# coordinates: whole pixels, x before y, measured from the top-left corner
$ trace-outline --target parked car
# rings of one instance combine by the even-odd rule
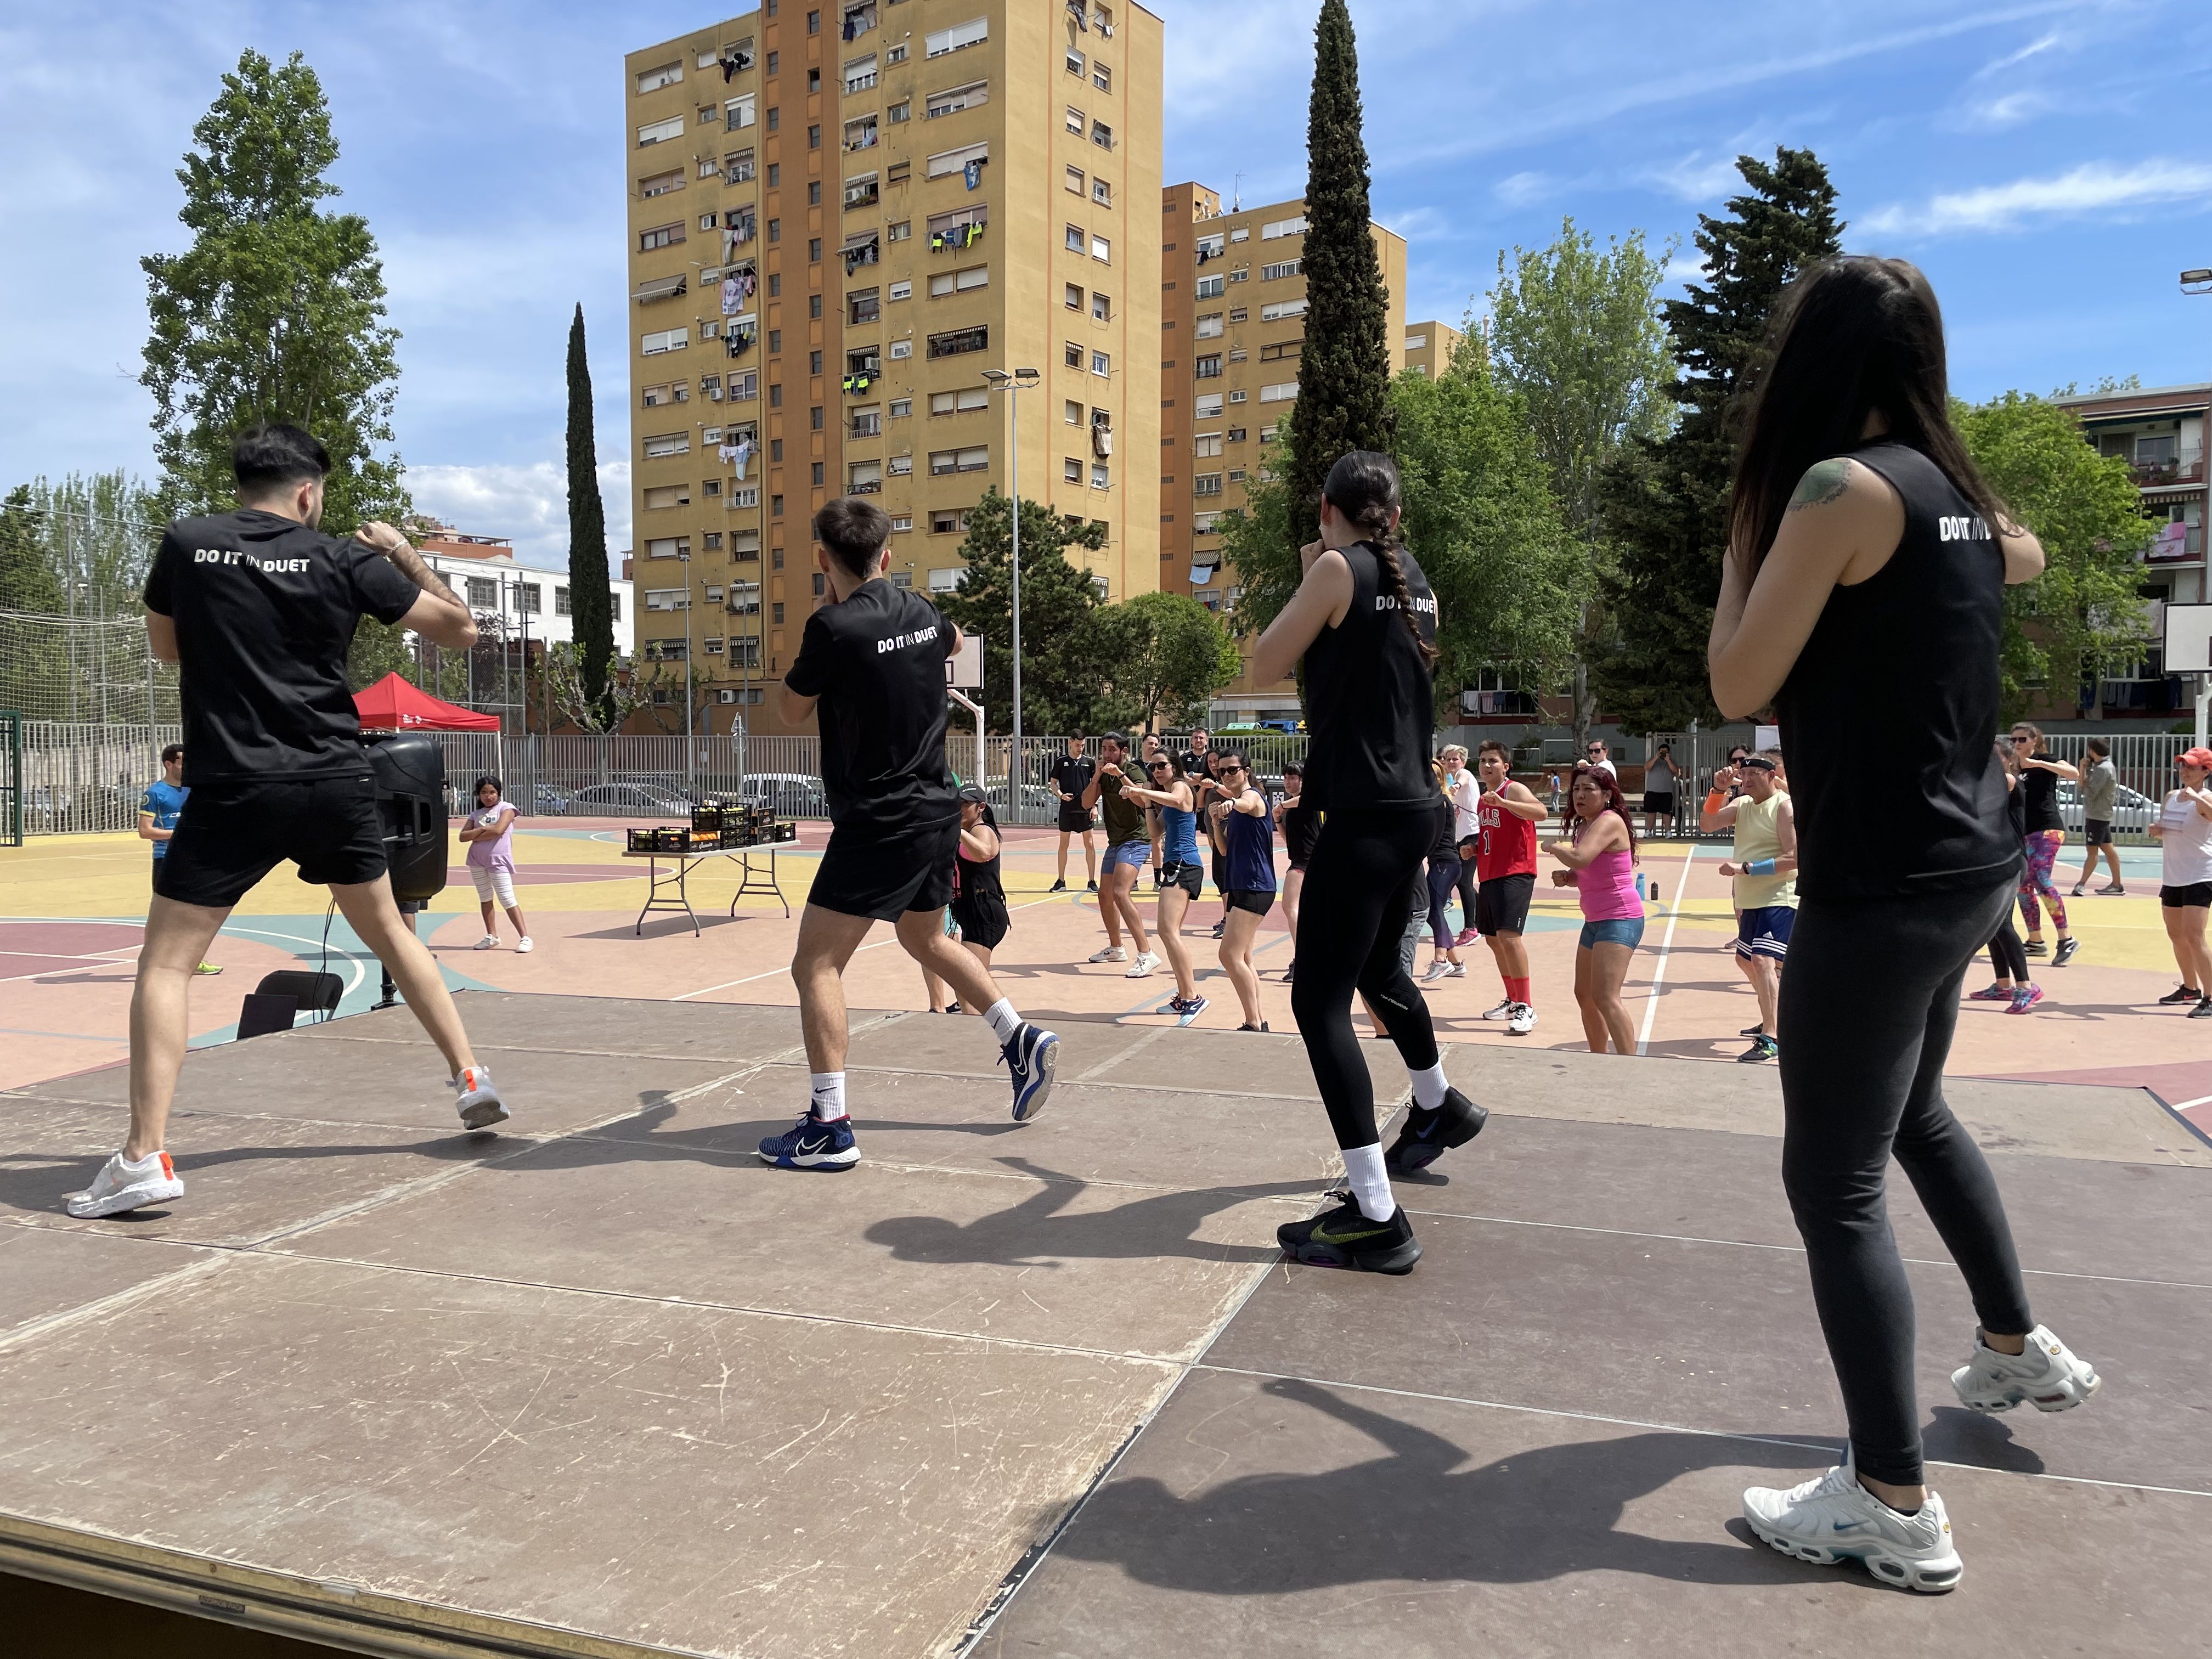
[[[533,811],[539,815],[563,815],[571,810],[576,792],[555,785],[538,783],[533,790]]]
[[[631,817],[688,821],[692,805],[689,799],[648,786],[629,783],[611,783],[592,786],[575,792],[562,810],[568,815],[594,817]]]
[[[753,773],[743,779],[743,799],[786,819],[821,818],[828,817],[826,797],[820,779],[808,775],[781,773]]]
[[[2124,785],[2116,787],[2112,823],[2114,830],[2144,834],[2159,812],[2160,804]],[[2062,779],[2057,784],[2057,799],[2063,823],[2071,832],[2079,835],[2086,826],[2080,786],[2075,781]]]

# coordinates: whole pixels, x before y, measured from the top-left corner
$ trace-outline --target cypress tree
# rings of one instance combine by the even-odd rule
[[[609,692],[615,652],[603,502],[598,482],[592,392],[580,302],[576,307],[568,338],[567,362],[568,394],[567,455],[570,543],[568,561],[574,634],[584,701],[598,715],[602,729],[611,726],[617,716]]]
[[[1605,528],[1618,549],[1617,567],[1601,584],[1618,634],[1593,661],[1591,677],[1606,709],[1633,730],[1674,730],[1720,718],[1710,696],[1706,651],[1726,543],[1726,514],[1739,422],[1761,365],[1771,317],[1784,290],[1807,267],[1840,251],[1840,229],[1827,171],[1811,151],[1778,148],[1771,166],[1746,155],[1736,164],[1751,192],[1730,199],[1721,219],[1701,215],[1695,242],[1705,259],[1705,281],[1662,307],[1679,374],[1667,392],[1683,413],[1668,436],[1638,440],[1608,470],[1601,506]]]
[[[1309,165],[1303,262],[1309,296],[1295,405],[1291,416],[1285,476],[1297,541],[1309,540],[1323,480],[1333,462],[1350,448],[1390,451],[1394,429],[1389,398],[1388,302],[1370,228],[1370,181],[1353,27],[1344,0],[1323,0],[1316,30],[1316,62],[1309,115]]]

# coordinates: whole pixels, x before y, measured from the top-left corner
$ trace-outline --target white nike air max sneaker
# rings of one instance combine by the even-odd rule
[[[1873,1576],[1885,1583],[1933,1595],[1955,1589],[1964,1571],[1941,1498],[1930,1490],[1921,1510],[1908,1516],[1881,1501],[1860,1484],[1850,1455],[1845,1461],[1816,1479],[1787,1490],[1752,1486],[1743,1495],[1743,1514],[1754,1532],[1777,1551],[1819,1565],[1833,1565],[1849,1557],[1861,1559]]]
[[[1134,979],[1150,976],[1161,964],[1161,958],[1156,954],[1148,951],[1140,952],[1127,969],[1125,977]]]
[[[1523,1003],[1512,1004],[1509,1018],[1508,1030],[1513,1036],[1526,1036],[1534,1030],[1538,1020],[1538,1014],[1532,1006]]]
[[[1110,945],[1103,948],[1086,959],[1091,963],[1099,963],[1124,962],[1128,959],[1125,947]]]
[[[86,1189],[65,1196],[66,1212],[77,1218],[94,1218],[125,1212],[145,1206],[171,1201],[182,1197],[185,1184],[175,1175],[172,1161],[166,1151],[156,1151],[135,1164],[127,1161],[120,1150],[108,1159]]]
[[[486,1068],[477,1066],[467,1067],[450,1080],[448,1085],[457,1091],[457,1109],[463,1126],[471,1131],[489,1130],[510,1116]]]
[[[1510,997],[1495,1006],[1483,1012],[1480,1017],[1484,1021],[1500,1021],[1508,1019],[1516,1005]]]
[[[1988,1347],[1977,1329],[1972,1356],[1968,1364],[1953,1373],[1952,1382],[1961,1401],[1971,1409],[1989,1413],[2002,1413],[2025,1401],[2046,1413],[2066,1410],[2083,1403],[2100,1388],[2101,1380],[2092,1365],[2075,1356],[2045,1328],[2039,1325],[2027,1335],[2025,1352],[2018,1356],[2003,1354]]]

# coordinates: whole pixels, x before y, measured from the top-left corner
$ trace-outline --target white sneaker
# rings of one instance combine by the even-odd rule
[[[1127,957],[1124,946],[1109,945],[1091,955],[1087,960],[1091,963],[1118,963],[1127,961]]]
[[[1523,1002],[1512,1005],[1508,1018],[1508,1030],[1510,1035],[1525,1036],[1532,1032],[1538,1022],[1537,1012],[1532,1006]]]
[[[1754,1532],[1778,1551],[1819,1565],[1832,1565],[1845,1558],[1857,1558],[1881,1581],[1927,1593],[1946,1593],[1957,1586],[1964,1570],[1940,1496],[1930,1490],[1921,1510],[1907,1516],[1883,1503],[1861,1485],[1849,1454],[1844,1462],[1818,1478],[1787,1490],[1752,1486],[1743,1493],[1743,1514]]]
[[[1441,959],[1432,961],[1422,976],[1422,983],[1432,982],[1444,976],[1448,969],[1448,964]]]
[[[166,1151],[156,1151],[135,1164],[126,1160],[120,1150],[108,1159],[86,1189],[66,1195],[65,1206],[69,1215],[80,1218],[94,1218],[125,1212],[149,1205],[170,1201],[182,1197],[185,1184],[175,1176],[173,1163]]]
[[[511,1116],[486,1068],[477,1066],[466,1068],[449,1081],[449,1085],[457,1091],[457,1108],[461,1122],[469,1131],[486,1130]]]
[[[2025,1352],[2016,1357],[1988,1348],[1978,1328],[1971,1362],[1953,1373],[1951,1380],[1960,1401],[1971,1409],[1990,1413],[2004,1412],[2024,1401],[2045,1413],[2066,1410],[2083,1403],[2100,1387],[2101,1380],[2092,1365],[2075,1356],[2045,1328],[2039,1325],[2027,1335]]]
[[[1466,963],[1447,963],[1444,977],[1455,979],[1464,977],[1468,971]]]
[[[1139,953],[1128,968],[1125,976],[1133,979],[1147,977],[1161,965],[1161,957],[1148,951]]]
[[[485,951],[496,948],[499,940],[495,934],[487,934],[479,940],[473,948],[478,951]]]
[[[515,948],[518,953],[530,953],[534,948],[534,943],[532,938],[526,935],[520,938]]]
[[[1498,1021],[1509,1019],[1517,1005],[1510,997],[1486,1012],[1480,1017],[1486,1021]]]

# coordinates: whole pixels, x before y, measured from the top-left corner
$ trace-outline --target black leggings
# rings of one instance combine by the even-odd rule
[[[1966,971],[2010,903],[2014,883],[1985,889],[1867,900],[1801,899],[1780,992],[1781,1078],[1785,1118],[1784,1181],[1808,1259],[1816,1306],[1843,1393],[1858,1473],[1893,1485],[1918,1485],[1923,1475],[1914,1386],[1915,1320],[1909,1284],[1886,1212],[1887,1163],[1894,1154],[1965,1279],[1984,1330],[2022,1334],[2033,1327],[2007,1218],[1991,1173],[1978,1148],[1944,1103],[1941,1085]]]
[[[1309,860],[1300,906],[1298,949],[1304,972],[1292,982],[1292,1011],[1340,1149],[1376,1145],[1373,1082],[1354,1034],[1350,1010],[1355,988],[1382,1012],[1391,1039],[1411,1071],[1437,1065],[1438,1054],[1429,1011],[1400,955],[1407,921],[1422,893],[1424,860],[1438,836],[1437,817],[1429,811],[1330,810]],[[1449,809],[1439,799],[1437,813]]]
[[[2028,969],[2023,945],[2008,909],[1998,929],[1989,942],[1988,948],[1994,972],[1997,977],[2012,979],[2016,984],[2028,983]]]

